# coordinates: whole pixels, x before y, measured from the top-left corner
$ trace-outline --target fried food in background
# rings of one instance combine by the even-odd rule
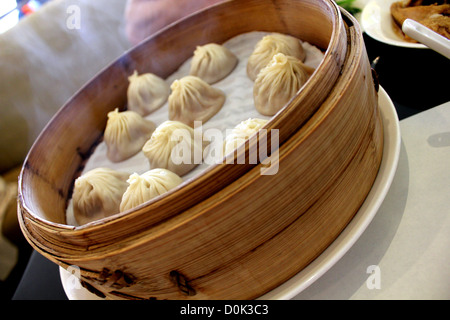
[[[391,6],[390,10],[394,21],[393,26],[396,33],[408,42],[418,42],[403,33],[401,29],[404,21],[409,18],[418,22],[450,40],[450,5],[449,0],[404,0],[402,1],[394,2]]]

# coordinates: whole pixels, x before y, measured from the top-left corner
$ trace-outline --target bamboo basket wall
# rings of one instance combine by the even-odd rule
[[[260,296],[281,284],[303,269],[330,245],[356,213],[370,190],[378,171],[382,156],[383,133],[377,102],[377,95],[360,28],[355,20],[329,0],[251,0],[247,1],[228,1],[192,15],[163,30],[132,49],[98,75],[65,104],[44,130],[31,149],[24,164],[19,180],[18,216],[24,234],[32,246],[47,258],[65,268],[72,265],[80,266],[83,285],[100,296],[113,299],[252,299]],[[260,175],[261,164],[230,165],[220,164],[211,166],[200,176],[135,209],[78,227],[66,225],[65,212],[75,177],[79,176],[85,162],[103,134],[108,112],[118,105],[125,105],[128,77],[135,69],[154,73],[164,78],[171,74],[190,56],[197,45],[213,42],[221,43],[237,35],[254,30],[287,33],[309,42],[326,51],[323,61],[303,88],[266,126],[269,146],[271,129],[279,129],[279,172],[274,175]],[[247,143],[237,151],[248,157],[252,146]]]

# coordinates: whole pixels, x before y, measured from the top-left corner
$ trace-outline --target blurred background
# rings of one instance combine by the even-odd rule
[[[33,250],[24,238],[18,225],[16,201],[17,193],[17,181],[21,166],[31,145],[54,114],[68,99],[101,70],[131,47],[125,32],[125,16],[126,0],[0,0],[0,231],[0,298],[8,299],[12,297],[25,270]]]
[[[14,0],[2,0],[0,3],[0,33],[7,31],[18,23],[20,19],[38,10],[42,5],[42,4],[50,0],[24,0],[20,1]]]

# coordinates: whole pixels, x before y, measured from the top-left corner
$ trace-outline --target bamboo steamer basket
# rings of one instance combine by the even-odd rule
[[[19,178],[18,216],[23,233],[32,246],[43,255],[64,268],[73,265],[80,267],[82,284],[88,290],[108,299],[255,299],[278,286],[303,269],[332,243],[356,213],[370,190],[381,163],[383,144],[383,132],[377,101],[377,93],[359,25],[353,17],[329,0],[250,0],[225,2],[196,13],[166,28],[135,47],[97,75],[66,103],[42,132],[30,150]],[[278,172],[273,175],[261,175],[262,164],[211,165],[205,172],[163,195],[132,210],[77,227],[66,225],[65,214],[75,178],[79,176],[85,162],[102,137],[108,113],[117,106],[126,104],[127,77],[136,69],[142,72],[152,72],[164,78],[174,72],[192,53],[197,45],[213,42],[222,43],[236,35],[255,30],[291,34],[324,50],[324,59],[304,87],[266,126],[269,146],[272,129],[279,129]],[[253,146],[247,143],[237,150],[248,159]]]

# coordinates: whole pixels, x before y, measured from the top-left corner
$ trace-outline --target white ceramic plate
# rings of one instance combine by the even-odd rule
[[[390,7],[393,2],[400,1],[398,0],[372,0],[365,6],[361,14],[360,22],[363,29],[369,36],[381,42],[391,45],[410,48],[428,48],[424,45],[419,43],[411,43],[404,40],[399,36],[395,32],[392,25],[392,20],[390,12]]]
[[[333,243],[317,258],[313,262],[300,272],[282,285],[262,296],[260,299],[290,299],[312,284],[334,265],[353,245],[365,230],[374,217],[385,197],[389,189],[396,171],[400,150],[400,142],[401,140],[399,123],[395,107],[384,89],[380,86],[379,97],[379,104],[383,123],[384,133],[384,146],[382,162],[377,177],[371,190],[362,206],[350,223]],[[75,275],[60,267],[60,276],[65,293],[70,300],[89,300],[100,299],[82,287]]]

